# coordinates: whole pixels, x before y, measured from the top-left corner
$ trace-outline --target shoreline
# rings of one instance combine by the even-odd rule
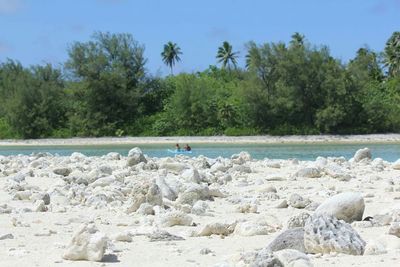
[[[349,144],[392,143],[400,143],[400,134],[370,134],[368,135],[314,135],[302,136],[298,135],[288,136],[271,136],[267,135],[261,136],[241,136],[237,137],[231,136],[184,136],[162,137],[110,137],[88,138],[74,138],[58,139],[54,138],[50,139],[24,139],[26,140],[10,139],[0,140],[0,146],[82,146],[111,145],[140,145],[163,144],[183,143],[198,144],[212,143],[221,144],[320,144],[324,143],[331,144]]]

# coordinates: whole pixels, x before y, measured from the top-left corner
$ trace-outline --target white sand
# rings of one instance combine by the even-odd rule
[[[376,143],[387,143],[400,142],[400,134],[373,134],[369,135],[332,135],[284,136],[242,136],[238,137],[226,136],[211,136],[204,137],[198,136],[168,137],[112,137],[90,138],[49,139],[36,139],[16,140],[12,139],[6,140],[0,140],[0,146],[9,145],[33,145],[37,146],[42,145],[114,145],[156,144],[189,143],[259,143],[268,144],[291,143]]]
[[[297,165],[289,161],[278,161],[280,168],[268,167],[269,161],[247,161],[242,165],[251,168],[251,173],[234,171],[234,163],[225,173],[231,173],[233,180],[224,184],[216,185],[227,197],[215,197],[214,201],[206,200],[209,207],[204,215],[188,214],[198,226],[184,226],[162,227],[161,228],[186,239],[181,241],[172,241],[150,242],[148,237],[141,235],[134,236],[131,243],[113,241],[102,262],[76,261],[64,260],[62,256],[74,232],[81,223],[94,222],[100,231],[110,236],[116,233],[125,231],[142,232],[146,229],[156,229],[156,225],[143,223],[144,217],[149,222],[158,216],[150,215],[128,214],[124,212],[125,202],[121,204],[116,203],[97,208],[84,204],[89,196],[78,196],[75,192],[88,192],[90,186],[81,186],[82,191],[74,189],[63,181],[62,177],[51,172],[57,166],[68,166],[75,170],[79,169],[86,174],[102,165],[108,165],[113,169],[113,173],[120,171],[129,171],[129,176],[125,177],[125,184],[131,179],[145,178],[149,180],[158,176],[159,170],[143,170],[140,164],[135,167],[125,167],[126,159],[114,160],[98,157],[88,157],[74,161],[69,157],[48,157],[38,158],[27,156],[0,157],[0,206],[5,203],[13,208],[12,214],[0,214],[0,235],[11,233],[15,239],[0,240],[0,266],[127,266],[211,266],[226,261],[234,263],[240,253],[253,251],[265,247],[286,227],[286,223],[291,216],[305,211],[311,214],[311,211],[289,207],[282,209],[275,208],[278,203],[296,193],[318,203],[339,192],[352,191],[361,192],[365,197],[366,206],[364,217],[373,216],[400,204],[400,170],[394,170],[391,163],[364,161],[360,163],[351,163],[344,161],[339,165],[354,178],[349,181],[339,181],[322,172],[322,178],[292,178],[296,171],[306,166],[314,166],[316,162],[301,162]],[[189,234],[200,229],[209,222],[257,221],[263,218],[279,229],[267,235],[243,236],[232,234],[225,237],[214,235],[207,237],[193,237]],[[313,266],[400,266],[400,249],[393,249],[382,255],[357,256],[345,255],[326,255],[319,257],[310,256]],[[8,175],[21,171],[33,170],[33,177],[26,177],[26,183],[22,183],[23,187],[34,192],[49,192],[51,199],[48,212],[22,212],[23,207],[32,207],[32,200],[12,200],[13,195],[18,191],[9,188]],[[210,138],[139,138],[71,139],[76,144],[122,143],[177,142],[210,142]],[[301,142],[343,141],[349,140],[344,138],[322,136],[303,139],[299,137],[243,137],[237,138],[217,137],[211,140],[223,142],[255,142],[281,142]],[[388,232],[389,225],[369,228],[354,227],[365,241],[374,240]],[[351,137],[352,141],[399,141],[400,135],[369,136]],[[68,144],[71,140],[35,140],[33,141],[4,141],[0,144]],[[258,204],[258,213],[239,213],[236,209],[239,204],[234,204],[235,200],[244,203],[251,201]],[[199,160],[186,157],[177,157],[172,161],[187,164],[197,164]],[[224,173],[210,173],[210,169],[198,167],[199,172],[215,178],[221,177]],[[262,191],[269,186],[275,186],[278,199],[270,199],[271,195]],[[56,195],[57,190],[66,194],[69,203],[55,204],[61,199]],[[199,254],[202,248],[208,248],[213,252],[206,255]],[[160,167],[165,159],[149,159]],[[110,192],[112,187],[96,188],[105,194]],[[55,232],[49,236],[36,236],[50,230]],[[12,218],[16,218],[22,225],[12,226]],[[181,175],[176,175],[169,171],[167,175],[181,180]],[[270,177],[281,177],[282,181],[270,181]],[[37,166],[32,167],[33,161],[41,161]],[[232,164],[230,160],[226,160],[223,164]],[[124,196],[126,202],[130,196]],[[64,208],[66,212],[59,212]]]

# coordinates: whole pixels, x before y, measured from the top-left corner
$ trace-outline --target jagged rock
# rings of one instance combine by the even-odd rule
[[[173,173],[177,174],[181,174],[184,170],[189,168],[189,166],[183,163],[175,162],[164,162],[160,164],[160,168],[163,169],[165,169]]]
[[[286,267],[312,267],[313,265],[310,260],[308,256],[302,252],[292,249],[283,249],[285,250],[275,251],[273,255]]]
[[[197,234],[197,236],[209,236],[214,234],[216,235],[220,235],[225,236],[230,235],[234,231],[236,224],[234,223],[235,224],[221,223],[218,222],[214,223],[210,223],[204,226]]]
[[[172,211],[162,214],[160,214],[157,219],[158,224],[163,227],[171,227],[177,225],[190,226],[192,223],[192,218],[186,214],[180,211]]]
[[[150,242],[163,241],[176,241],[185,240],[183,237],[177,236],[169,233],[169,232],[162,230],[158,230],[146,236],[150,239]]]
[[[176,200],[177,196],[176,192],[169,186],[163,177],[157,177],[156,179],[156,183],[160,189],[161,193],[163,197],[168,199],[172,201]]]
[[[364,159],[371,159],[372,157],[371,152],[369,148],[363,148],[365,149],[360,149],[356,151],[355,155],[353,157],[354,162],[359,162]]]
[[[297,215],[290,217],[287,223],[287,228],[290,229],[301,227],[305,227],[304,226],[306,222],[310,217],[309,213],[303,212]]]
[[[256,204],[248,203],[243,203],[245,204],[240,204],[240,205],[236,207],[236,211],[240,213],[257,213],[257,206]]]
[[[199,183],[201,182],[201,178],[199,173],[198,170],[197,170],[193,168],[189,168],[191,169],[186,169],[182,172],[181,176],[184,180],[188,182]]]
[[[112,176],[103,177],[96,180],[89,185],[92,187],[105,187],[110,185],[116,181],[115,177],[111,175]]]
[[[321,177],[321,175],[320,171],[316,168],[310,167],[306,167],[308,168],[304,168],[297,171],[294,176],[297,177],[312,178],[316,178]]]
[[[147,163],[147,161],[140,148],[136,147],[135,147],[128,152],[128,156],[126,164],[126,166],[133,166],[138,164],[142,162],[145,163]]]
[[[130,214],[128,213],[136,212],[142,204],[146,202],[146,196],[143,194],[141,193],[139,193],[134,195],[127,207],[126,212],[126,213]]]
[[[214,253],[211,249],[207,248],[202,248],[199,253],[202,255],[206,255],[212,253]]]
[[[72,171],[72,169],[68,167],[58,167],[53,169],[53,173],[58,174],[56,175],[68,176]]]
[[[344,220],[345,222],[350,223],[354,221],[361,221],[362,219],[365,207],[364,200],[360,193],[346,192],[345,193],[341,193],[334,196],[326,200],[315,210],[315,214],[322,214],[324,213],[335,217],[340,220]]]
[[[238,154],[233,154],[231,157],[231,159],[232,163],[240,165],[252,160],[252,159],[251,155],[247,152],[246,152],[243,151]]]
[[[389,229],[388,234],[393,235],[399,238],[400,238],[400,222],[392,222]]]
[[[308,199],[305,199],[301,196],[300,195],[295,193],[290,196],[288,204],[293,207],[295,208],[302,209],[304,208],[312,202]]]
[[[136,212],[139,214],[144,215],[154,215],[155,213],[153,207],[153,206],[148,203],[142,203],[139,208],[138,208]]]
[[[241,266],[262,267],[284,267],[284,266],[279,260],[272,252],[267,249],[262,249],[256,252],[249,252],[242,254],[238,265],[235,264],[231,266]],[[223,265],[220,267],[224,267],[227,265],[223,266]],[[232,265],[228,265],[229,267]]]
[[[287,208],[288,206],[287,200],[283,200],[279,202],[276,206],[276,208],[282,209],[283,208]]]
[[[35,212],[44,212],[48,210],[48,209],[45,205],[44,201],[42,200],[37,200],[34,204],[33,209],[31,209]]]
[[[307,253],[318,253],[327,254],[334,252],[355,255],[362,255],[365,247],[365,242],[353,228],[347,223],[329,215],[323,214],[319,215],[313,215],[307,222],[304,228],[304,245]]]
[[[248,173],[251,173],[252,171],[250,167],[242,165],[237,165],[233,166],[230,170],[232,172]]]
[[[64,259],[69,260],[79,260],[100,261],[103,257],[107,244],[107,237],[102,233],[100,233],[94,225],[83,224],[74,235],[63,256]]]
[[[207,202],[200,200],[196,202],[191,209],[191,213],[198,215],[204,215],[206,211],[209,207],[207,203]]]
[[[149,188],[146,195],[146,202],[154,206],[156,205],[161,206],[162,206],[163,201],[162,200],[162,196],[161,191],[157,184],[154,181],[149,187]]]
[[[250,221],[248,221],[246,222],[237,223],[234,232],[234,234],[241,236],[249,236],[262,235],[266,235],[272,232],[276,229],[273,229],[269,226],[265,225],[261,225]]]
[[[196,201],[200,200],[204,200],[209,198],[209,190],[207,185],[201,185],[192,183],[187,187],[185,191],[180,193],[175,201],[179,204],[186,204],[193,205]]]
[[[109,160],[119,160],[121,159],[121,155],[119,153],[115,152],[110,152],[106,155],[106,159]]]
[[[10,239],[14,239],[14,236],[13,235],[9,233],[10,234],[0,234],[0,240]]]
[[[345,172],[341,166],[336,163],[329,163],[328,165],[323,168],[324,172],[331,177],[340,181],[348,181],[352,179],[351,175]]]
[[[277,251],[285,249],[294,249],[302,252],[306,252],[306,250],[304,246],[304,232],[303,228],[292,228],[294,229],[289,229],[284,231],[277,236],[267,247],[268,250],[273,251]]]
[[[29,200],[32,194],[33,193],[29,190],[23,190],[25,191],[20,191],[15,193],[13,197],[14,200]]]

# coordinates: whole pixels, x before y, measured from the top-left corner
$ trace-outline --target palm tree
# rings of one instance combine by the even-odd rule
[[[165,64],[170,67],[171,71],[171,76],[173,73],[173,67],[175,64],[175,63],[180,61],[181,60],[179,56],[180,55],[182,54],[180,47],[179,46],[178,47],[176,43],[168,42],[168,43],[164,45],[164,49],[162,53],[161,52],[162,59]]]
[[[236,59],[238,56],[238,52],[232,52],[232,46],[226,41],[224,41],[221,47],[218,48],[218,52],[216,58],[218,59],[218,63],[222,63],[222,67],[225,68],[227,65],[229,70],[231,64],[236,68],[237,63]]]
[[[300,32],[295,32],[292,36],[291,35],[292,39],[290,42],[291,45],[297,47],[301,47],[305,44],[304,43],[305,36],[299,33]]]
[[[399,75],[400,75],[400,32],[394,32],[387,42],[386,45],[384,52],[384,62],[386,67],[388,67],[388,72],[389,76],[393,77]]]

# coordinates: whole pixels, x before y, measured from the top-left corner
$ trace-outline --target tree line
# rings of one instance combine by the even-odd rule
[[[365,47],[360,48],[353,59],[346,64],[331,55],[328,47],[311,45],[300,33],[293,34],[290,43],[274,42],[258,44],[252,41],[246,44],[246,66],[238,67],[238,54],[229,42],[224,42],[216,51],[217,64],[198,72],[173,74],[173,68],[184,54],[176,43],[168,42],[161,53],[162,61],[170,68],[171,74],[165,77],[155,76],[146,70],[145,47],[128,34],[117,34],[96,32],[88,42],[75,42],[68,48],[68,60],[59,68],[49,64],[25,67],[20,63],[10,59],[0,63],[0,138],[28,138],[94,136],[155,136],[178,135],[248,135],[269,134],[276,135],[299,134],[354,134],[400,132],[400,32],[394,32],[387,41],[383,52],[377,52]]]

